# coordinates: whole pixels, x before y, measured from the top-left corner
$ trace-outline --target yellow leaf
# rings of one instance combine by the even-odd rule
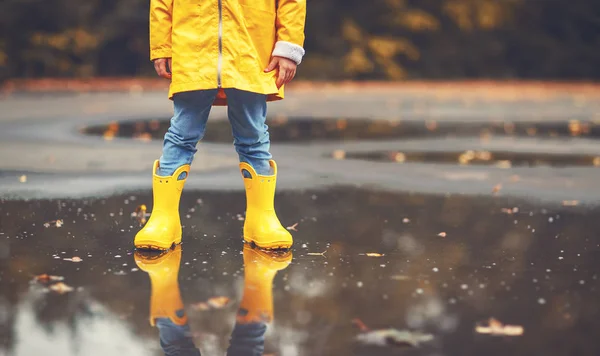
[[[62,282],[57,282],[59,283],[54,284],[49,287],[50,290],[60,294],[62,294],[70,292],[74,290],[72,287],[67,285]]]

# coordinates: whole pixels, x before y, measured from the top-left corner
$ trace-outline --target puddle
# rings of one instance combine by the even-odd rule
[[[325,191],[281,192],[277,199],[278,214],[285,226],[295,226],[293,256],[265,257],[246,252],[240,238],[245,200],[242,192],[185,192],[181,208],[184,233],[181,255],[137,256],[130,247],[139,223],[131,215],[139,204],[151,205],[151,192],[84,200],[0,201],[0,354],[19,356],[36,354],[63,355],[83,354],[93,356],[162,354],[159,339],[166,331],[150,326],[149,315],[152,294],[165,310],[184,311],[188,322],[175,333],[207,355],[226,354],[234,327],[242,328],[253,320],[260,325],[273,318],[265,337],[265,354],[328,355],[399,355],[412,347],[411,355],[599,355],[600,347],[595,338],[600,332],[600,260],[598,208],[587,208],[570,201],[563,206],[547,207],[501,197],[433,196],[372,191],[350,188],[338,188]],[[367,346],[357,340],[360,322],[372,329],[398,328],[393,337],[420,340],[418,348],[400,342],[386,346]],[[493,317],[506,324],[523,326],[523,336],[497,337],[475,333],[475,327]],[[41,274],[65,278],[58,281],[31,282]],[[273,307],[272,312],[251,313],[259,305]],[[169,297],[160,298],[161,288],[172,292]],[[45,288],[60,283],[73,288],[55,287],[54,291]],[[261,325],[248,327],[262,335]],[[363,335],[360,340],[373,340]]]
[[[555,123],[547,122],[510,122],[492,121],[483,123],[420,121],[401,121],[333,118],[327,119],[303,118],[278,118],[267,119],[270,130],[271,140],[275,142],[307,142],[312,141],[396,139],[450,137],[484,137],[492,135],[534,137],[569,137],[578,136],[596,138],[600,137],[600,124],[575,120]],[[169,126],[169,120],[144,120],[140,121],[114,122],[107,125],[93,126],[82,129],[82,133],[90,135],[101,136],[108,140],[118,137],[142,140],[162,139]],[[229,122],[225,120],[209,120],[203,141],[229,143],[233,141]]]
[[[487,165],[496,166],[502,168],[509,168],[515,166],[525,166],[529,167],[542,166],[553,166],[557,167],[576,166],[600,166],[600,156],[576,154],[555,154],[547,153],[483,151],[443,152],[411,152],[389,151],[361,152],[353,152],[335,151],[330,157],[340,159],[363,160],[381,162],[394,162],[399,163],[412,162],[443,163],[467,165]]]

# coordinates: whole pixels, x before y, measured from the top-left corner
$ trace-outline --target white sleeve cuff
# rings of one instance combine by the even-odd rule
[[[284,57],[293,61],[298,65],[300,64],[305,53],[303,47],[293,43],[285,41],[277,41],[274,49],[272,53],[272,56]]]

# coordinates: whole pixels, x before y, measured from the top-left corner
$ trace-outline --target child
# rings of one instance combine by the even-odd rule
[[[247,207],[244,228],[244,239],[262,248],[273,249],[291,247],[292,237],[279,221],[274,210],[274,199],[277,171],[276,163],[271,159],[269,134],[265,123],[267,101],[283,99],[283,86],[295,77],[296,67],[302,61],[306,10],[306,0],[150,0],[150,52],[157,74],[171,80],[169,95],[174,104],[174,115],[164,139],[163,153],[153,166],[153,210],[149,221],[136,236],[134,243],[137,248],[167,249],[181,242],[181,224],[179,214],[179,199],[195,153],[197,142],[203,137],[211,105],[226,105],[246,191]]]

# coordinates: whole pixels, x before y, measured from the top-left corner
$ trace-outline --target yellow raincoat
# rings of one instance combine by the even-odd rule
[[[304,54],[304,28],[306,13],[306,0],[150,0],[150,56],[152,60],[159,58],[172,58],[172,78],[168,98],[179,92],[207,89],[224,88],[233,88],[267,95],[269,101],[282,99],[284,95],[283,87],[278,90],[276,86],[277,70],[267,73],[263,73],[273,55],[289,58],[299,64]],[[226,105],[226,98],[224,92],[220,90],[214,105]]]

